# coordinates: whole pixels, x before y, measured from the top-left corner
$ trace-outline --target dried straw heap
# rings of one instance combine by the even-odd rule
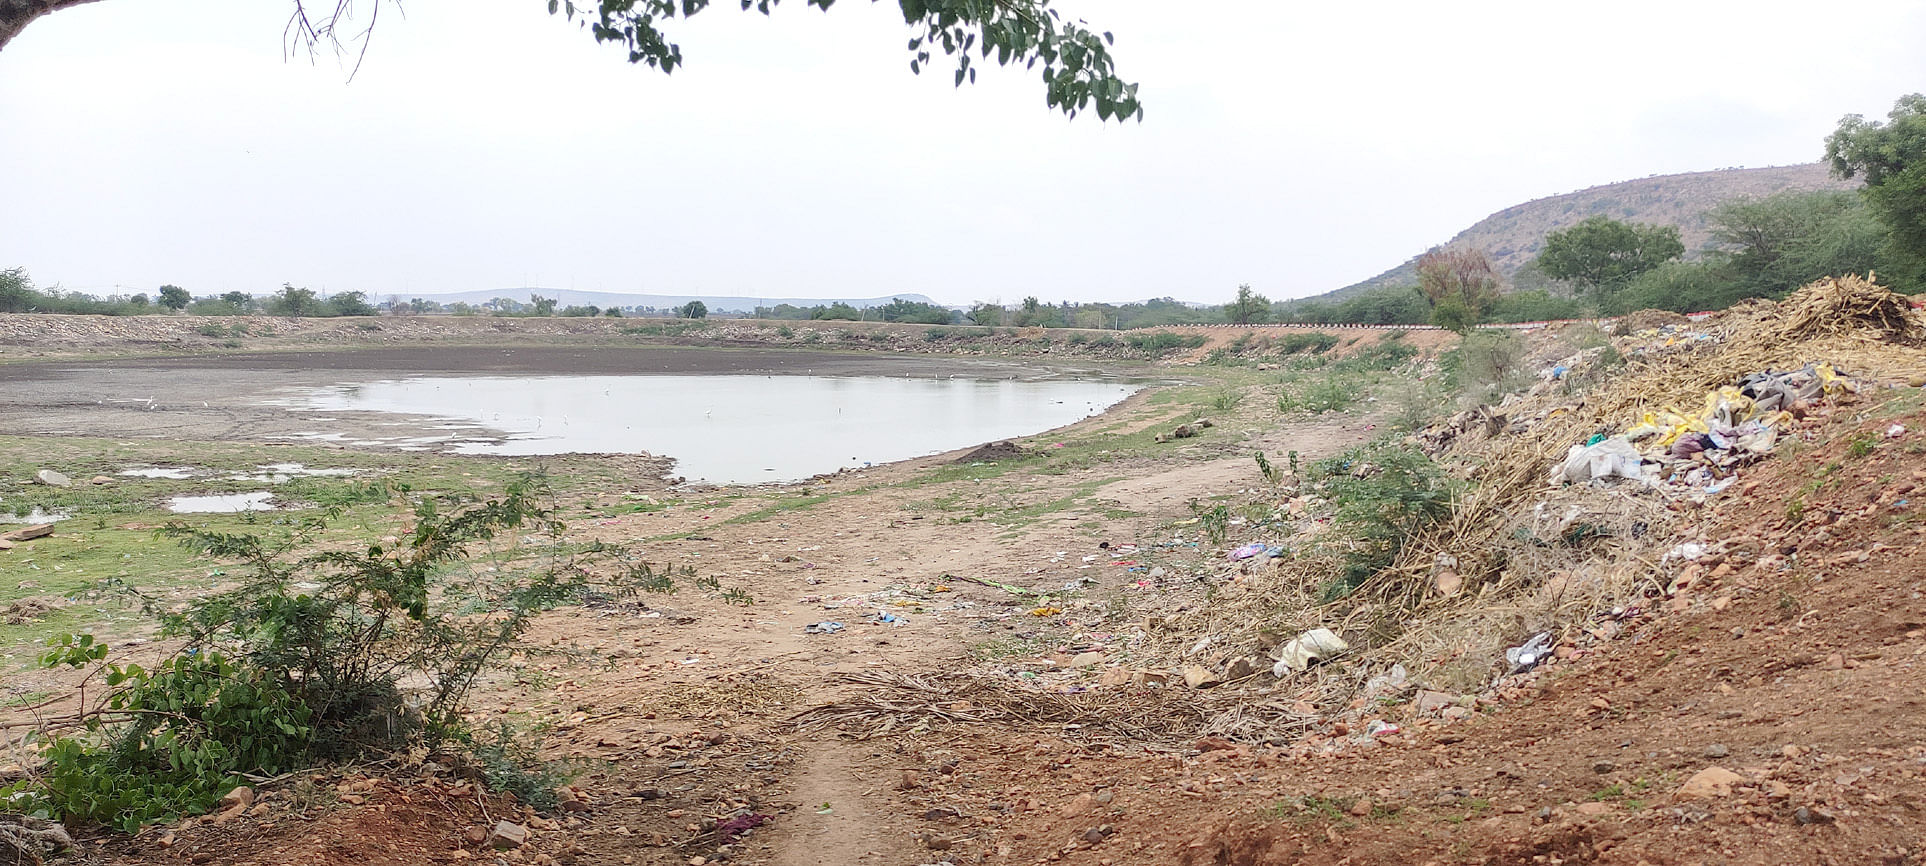
[[[1926,324],[1906,299],[1854,274],[1841,278],[1829,278],[1808,285],[1781,304],[1779,337],[1787,341],[1840,339],[1900,346],[1926,346]]]

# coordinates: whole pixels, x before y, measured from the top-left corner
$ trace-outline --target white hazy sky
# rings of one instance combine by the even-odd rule
[[[385,8],[364,66],[352,82],[336,57],[283,59],[282,27],[291,4],[274,0],[109,0],[46,16],[0,53],[0,267],[25,266],[39,284],[102,293],[180,284],[199,294],[271,290],[283,282],[385,297],[528,285],[606,291],[812,297],[920,292],[942,301],[1227,299],[1243,281],[1277,299],[1315,294],[1376,274],[1501,208],[1526,200],[1650,174],[1813,161],[1842,114],[1883,116],[1900,94],[1926,89],[1926,4],[1889,0],[1567,3],[1285,3],[1274,0],[1058,0],[1115,36],[1121,73],[1141,83],[1146,120],[1122,125],[1050,112],[1033,72],[987,69],[975,86],[952,89],[948,67],[912,77],[896,4],[845,0],[826,15],[790,0],[770,20],[723,2],[677,29],[689,65],[671,76],[637,66],[545,11],[544,0],[419,0]]]

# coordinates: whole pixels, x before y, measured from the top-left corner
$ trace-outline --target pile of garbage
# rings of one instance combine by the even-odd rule
[[[1733,481],[1739,468],[1769,456],[1782,435],[1826,398],[1857,392],[1868,385],[1840,376],[1829,364],[1815,363],[1789,372],[1761,371],[1705,394],[1700,407],[1688,412],[1669,405],[1645,411],[1619,435],[1594,434],[1585,443],[1572,445],[1564,458],[1553,465],[1549,479],[1554,485],[1594,482],[1623,478],[1649,485],[1670,494],[1701,501],[1724,490]]]

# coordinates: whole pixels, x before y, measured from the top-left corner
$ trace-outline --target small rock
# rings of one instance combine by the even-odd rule
[[[527,829],[521,825],[505,820],[499,820],[485,841],[489,846],[499,849],[517,848],[526,843],[529,833]]]
[[[1267,669],[1268,665],[1262,664],[1248,657],[1235,659],[1227,669],[1225,679],[1233,681],[1248,678],[1263,670]]]
[[[49,469],[44,469],[36,472],[34,479],[37,483],[48,486],[64,488],[71,486],[72,482],[69,477],[57,471]]]
[[[1083,835],[1084,842],[1094,845],[1101,843],[1105,838],[1104,834],[1099,830],[1095,828],[1089,828]]]
[[[1724,744],[1714,744],[1707,747],[1704,751],[1704,756],[1711,759],[1721,759],[1729,756],[1729,750]]]
[[[1355,817],[1367,817],[1372,813],[1373,805],[1370,800],[1361,798],[1351,806],[1349,810],[1349,814]]]
[[[1835,819],[1833,815],[1825,811],[1806,807],[1801,807],[1794,812],[1794,819],[1798,824],[1803,825],[1832,823]]]
[[[1431,690],[1420,690],[1414,700],[1415,707],[1419,713],[1434,713],[1457,703],[1457,696],[1449,693]]]
[[[1086,668],[1100,664],[1105,660],[1102,652],[1083,652],[1072,657],[1068,665],[1073,668]]]
[[[90,479],[90,483],[96,485],[104,485],[112,483],[114,479],[103,475],[97,475]]]
[[[1617,765],[1613,762],[1608,760],[1599,760],[1592,765],[1592,769],[1596,774],[1603,775],[1611,773],[1617,769]]]
[[[933,834],[927,834],[923,837],[923,841],[926,847],[931,850],[947,850],[951,848],[953,844],[952,840],[944,836]]]
[[[1712,766],[1702,770],[1690,777],[1674,794],[1674,800],[1703,800],[1720,799],[1731,796],[1734,786],[1745,782],[1744,778],[1737,773],[1718,766]]]
[[[479,845],[486,841],[489,835],[485,828],[477,826],[470,826],[464,830],[464,838],[468,845]]]
[[[1095,801],[1093,795],[1086,793],[1079,795],[1063,806],[1061,810],[1062,818],[1072,818],[1089,813],[1095,808]]]
[[[250,806],[256,801],[255,791],[250,786],[237,786],[222,796],[219,802],[220,809],[229,809],[239,806],[245,807]]]
[[[1194,689],[1202,689],[1209,688],[1222,682],[1220,677],[1208,669],[1197,665],[1186,665],[1183,670],[1183,676],[1187,685]]]
[[[1598,816],[1610,813],[1613,807],[1608,803],[1596,801],[1588,801],[1576,805],[1573,810],[1581,815],[1592,816]]]

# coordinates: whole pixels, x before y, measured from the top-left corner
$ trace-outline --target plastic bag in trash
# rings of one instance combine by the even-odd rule
[[[1391,670],[1386,673],[1372,677],[1367,683],[1365,693],[1367,697],[1375,697],[1386,694],[1395,694],[1403,692],[1408,683],[1408,672],[1402,664],[1394,664]]]
[[[1505,657],[1511,673],[1519,673],[1530,670],[1538,665],[1542,660],[1550,655],[1551,637],[1550,632],[1542,632],[1533,636],[1521,646],[1506,649]]]
[[[1260,542],[1254,542],[1238,548],[1229,553],[1229,558],[1233,560],[1245,560],[1266,553],[1268,547]]]
[[[825,621],[807,625],[805,628],[805,634],[833,634],[842,631],[845,627],[843,623],[834,621]]]
[[[1278,659],[1272,670],[1275,677],[1281,677],[1292,671],[1306,671],[1313,662],[1325,660],[1348,649],[1348,644],[1329,629],[1317,628],[1306,632],[1286,644],[1279,650]]]
[[[1619,476],[1641,481],[1645,480],[1640,453],[1624,437],[1615,437],[1590,445],[1573,445],[1563,463],[1553,469],[1550,481],[1555,484],[1562,482],[1581,483],[1595,479]]]

